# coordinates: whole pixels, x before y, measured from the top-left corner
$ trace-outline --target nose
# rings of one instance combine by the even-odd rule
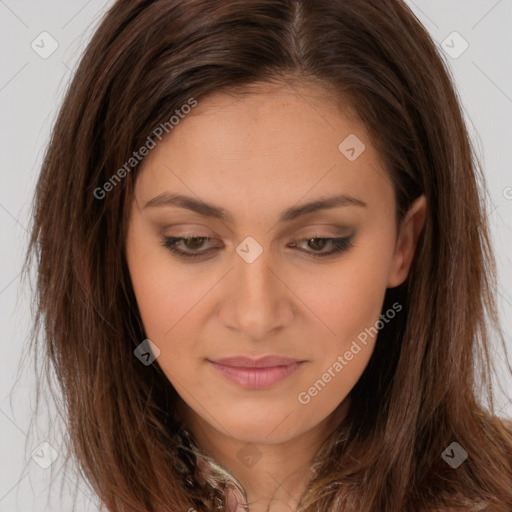
[[[239,331],[252,340],[263,340],[281,330],[291,323],[294,315],[294,311],[292,298],[293,294],[287,286],[277,270],[271,267],[269,259],[264,251],[253,263],[248,263],[241,258],[235,259],[235,267],[225,280],[222,303],[219,314],[222,324],[231,330]]]

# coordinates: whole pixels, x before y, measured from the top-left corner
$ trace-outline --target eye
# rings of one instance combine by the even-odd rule
[[[352,237],[337,238],[321,237],[316,236],[303,240],[308,245],[306,246],[316,248],[312,251],[304,251],[311,254],[315,257],[322,257],[329,256],[346,251],[353,246],[352,241]],[[325,252],[321,252],[328,244],[333,248],[329,251]],[[290,246],[297,247],[297,243],[292,243]]]
[[[196,258],[211,252],[212,249],[197,251],[205,241],[213,240],[208,237],[171,237],[164,237],[163,246],[179,256],[185,258]],[[194,252],[188,252],[176,247],[183,242],[185,243],[185,247]]]
[[[204,237],[200,236],[194,237],[176,237],[169,236],[164,237],[162,245],[181,258],[186,259],[192,259],[202,257],[215,251],[215,247],[211,247],[205,250],[200,250],[204,243],[213,240],[209,237]],[[353,246],[352,241],[353,236],[341,238],[317,237],[316,235],[312,237],[300,241],[304,242],[315,250],[300,250],[304,252],[315,257],[324,257],[329,256],[346,251]],[[327,246],[331,246],[332,250],[325,252],[321,251]],[[290,243],[289,247],[298,247],[298,243]],[[181,243],[183,248],[177,248]]]

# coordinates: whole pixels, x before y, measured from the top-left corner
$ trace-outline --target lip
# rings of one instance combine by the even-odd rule
[[[211,361],[211,362],[221,364],[225,366],[249,368],[267,368],[279,366],[285,366],[301,362],[301,360],[278,356],[270,355],[258,358],[254,358],[242,356],[230,357]]]
[[[214,361],[209,360],[210,364],[226,378],[247,389],[264,389],[270,387],[289,376],[299,369],[305,361],[276,356],[266,356],[258,359],[254,359],[245,357],[238,357],[226,358]]]

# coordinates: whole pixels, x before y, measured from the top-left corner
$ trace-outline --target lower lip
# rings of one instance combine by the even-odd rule
[[[236,367],[228,366],[217,363],[211,362],[212,366],[224,376],[232,381],[247,389],[264,389],[273,385],[289,376],[299,369],[303,363],[299,362],[290,365],[261,368],[254,368]]]

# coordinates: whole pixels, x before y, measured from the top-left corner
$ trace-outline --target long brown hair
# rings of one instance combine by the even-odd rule
[[[383,328],[371,360],[351,394],[351,408],[343,425],[325,442],[315,460],[315,472],[299,504],[302,512],[335,511],[426,511],[451,506],[470,511],[512,511],[512,433],[495,413],[492,394],[491,326],[502,339],[494,297],[495,267],[486,221],[485,180],[465,125],[450,73],[429,34],[402,0],[119,0],[110,8],[91,39],[67,92],[55,124],[36,188],[32,234],[25,268],[36,258],[37,272],[34,347],[42,346],[48,374],[54,370],[62,396],[72,453],[105,506],[113,512],[209,510],[213,498],[207,487],[194,481],[194,460],[182,449],[176,392],[157,363],[145,367],[132,353],[145,337],[127,270],[123,241],[138,168],[126,169],[105,194],[98,193],[154,131],[192,98],[197,102],[213,91],[241,91],[252,84],[276,81],[317,83],[332,92],[333,103],[347,97],[369,130],[395,188],[398,222],[414,199],[424,192],[429,208],[408,280],[401,286],[387,290],[384,310],[396,301],[403,305],[402,314]],[[441,455],[455,441],[468,452],[468,458],[455,470]]]

